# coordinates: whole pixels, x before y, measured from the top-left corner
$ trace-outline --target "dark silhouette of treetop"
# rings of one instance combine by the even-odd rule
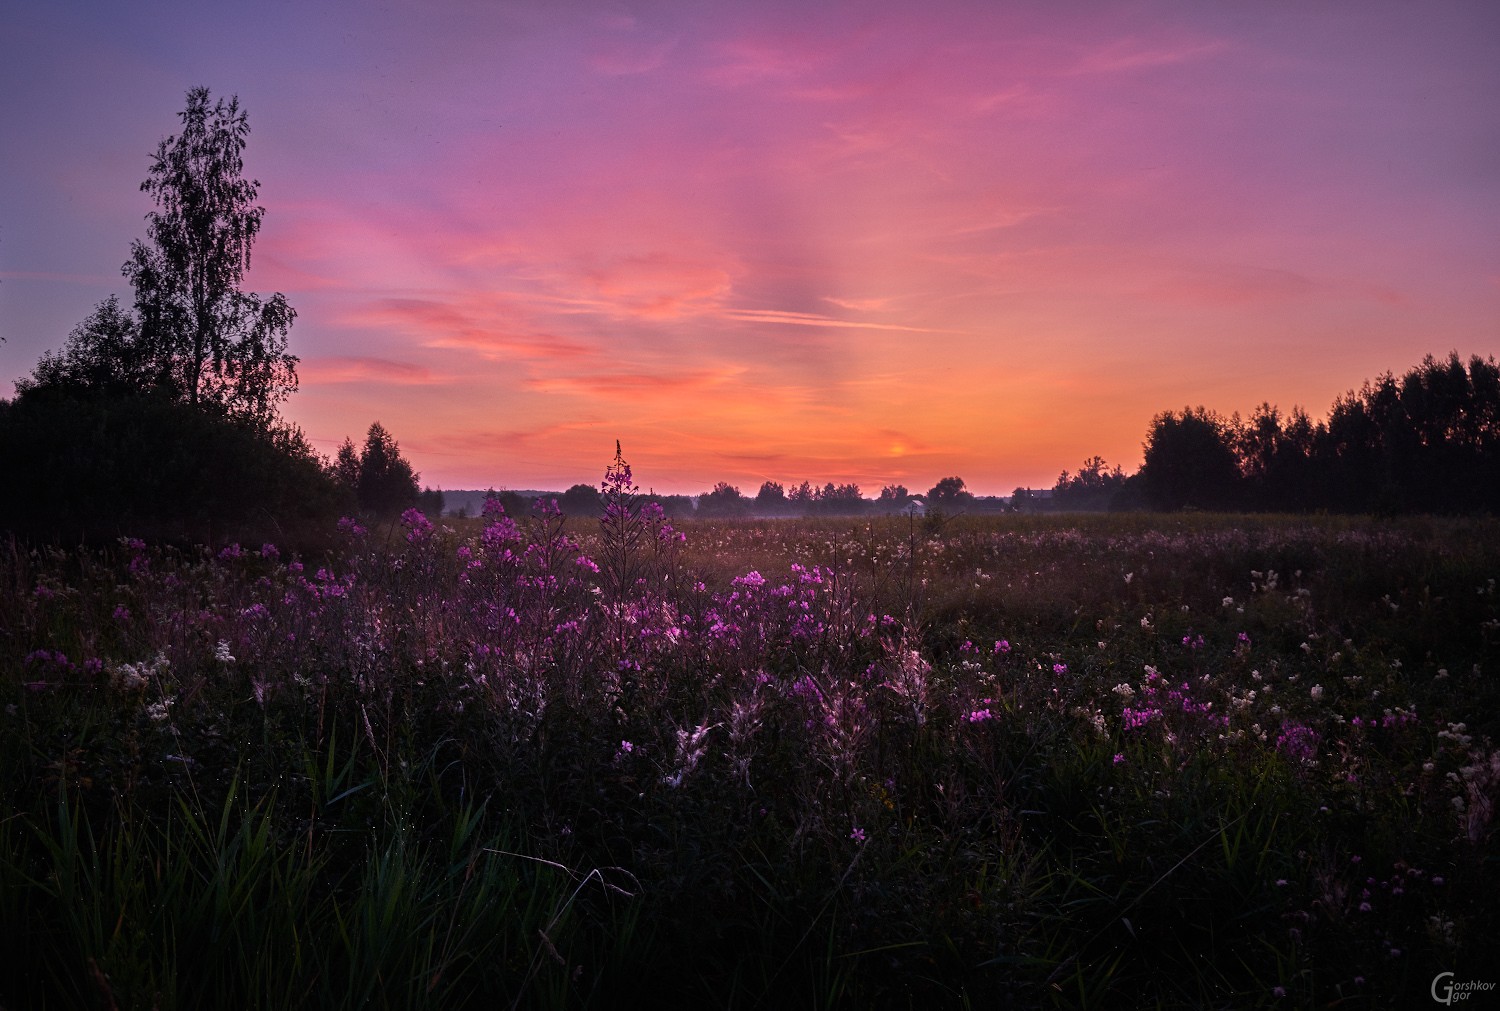
[[[112,295],[97,306],[93,314],[73,330],[62,352],[45,352],[30,376],[15,383],[18,395],[33,390],[51,390],[79,395],[128,396],[152,389],[158,381],[150,362],[138,353],[139,325],[133,314],[121,306],[117,296]]]
[[[265,210],[256,204],[260,183],[243,177],[243,153],[250,127],[236,97],[211,103],[207,87],[189,91],[180,134],[161,141],[141,190],[153,196],[158,209],[148,214],[148,241],[133,243],[131,257],[123,269],[135,288],[139,328],[138,351],[155,365],[159,383],[190,404],[214,403],[234,412],[268,418],[297,386],[296,357],[286,352],[286,336],[296,314],[279,292],[266,299],[240,290]]]
[[[420,494],[418,476],[402,454],[396,441],[378,421],[370,425],[363,451],[358,458],[356,493],[361,509],[378,516],[393,516],[417,504]],[[336,474],[349,466],[348,454],[341,452],[340,459],[335,462]]]
[[[956,507],[973,501],[973,495],[967,491],[964,480],[956,476],[950,476],[941,479],[928,491],[928,501],[933,504],[948,507]]]

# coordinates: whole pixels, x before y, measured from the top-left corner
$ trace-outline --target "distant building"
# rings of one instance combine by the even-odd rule
[[[1054,489],[1018,489],[1012,499],[1012,508],[1018,510],[1049,510],[1053,507]]]

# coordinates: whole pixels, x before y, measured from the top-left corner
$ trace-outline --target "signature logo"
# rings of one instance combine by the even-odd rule
[[[1433,978],[1430,992],[1434,1001],[1441,1004],[1450,1005],[1463,1002],[1475,993],[1489,992],[1496,988],[1496,983],[1476,980],[1454,982],[1454,972],[1444,971]]]

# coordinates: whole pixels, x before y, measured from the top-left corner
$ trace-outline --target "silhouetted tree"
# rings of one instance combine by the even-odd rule
[[[422,513],[431,519],[437,519],[442,515],[444,507],[444,497],[442,491],[428,488],[423,488],[418,497],[417,507]]]
[[[928,493],[928,501],[932,505],[947,509],[959,507],[972,501],[973,497],[966,489],[964,480],[956,475],[939,480]]]
[[[236,97],[211,104],[208,88],[189,90],[180,134],[161,141],[141,190],[153,196],[159,209],[148,214],[148,241],[134,243],[124,271],[134,286],[139,331],[132,345],[147,368],[191,405],[207,402],[263,419],[273,416],[278,405],[297,387],[296,357],[287,352],[286,336],[296,315],[279,292],[267,299],[239,290],[265,210],[255,204],[260,183],[243,177],[243,153],[250,127]]]
[[[417,474],[401,454],[397,443],[378,421],[370,426],[360,459],[356,489],[360,509],[377,516],[390,517],[416,505],[420,494]]]
[[[1111,508],[1117,495],[1124,485],[1126,478],[1119,466],[1110,469],[1102,457],[1095,456],[1085,461],[1076,475],[1063,471],[1053,489],[1053,504],[1056,508],[1072,510],[1103,510]]]
[[[331,467],[332,475],[336,481],[357,499],[361,467],[360,456],[351,439],[346,437],[337,452]]]
[[[28,478],[0,491],[0,520],[16,531],[38,536],[99,537],[112,532],[212,542],[230,536],[278,537],[338,509],[343,492],[296,428],[278,422],[275,408],[296,388],[295,357],[286,352],[286,337],[294,315],[280,294],[265,300],[239,290],[264,211],[253,203],[259,184],[241,176],[248,124],[236,101],[211,103],[206,88],[189,91],[181,135],[161,142],[143,186],[158,206],[148,217],[148,243],[135,242],[124,272],[136,288],[133,311],[111,296],[71,333],[62,351],[45,354],[0,415],[0,445]]]
[[[830,515],[853,515],[862,512],[867,504],[862,496],[858,485],[852,483],[840,485],[829,482],[817,493],[816,504],[818,512]]]
[[[130,311],[121,307],[117,296],[112,295],[97,306],[92,314],[72,331],[62,352],[45,352],[30,376],[15,383],[18,395],[45,388],[65,390],[78,395],[113,397],[138,395],[153,390],[158,382],[154,364],[139,354],[139,323]]]
[[[602,509],[602,500],[597,489],[591,485],[579,483],[572,486],[559,497],[559,505],[566,514],[580,516],[597,514]]]
[[[788,502],[784,488],[780,483],[768,480],[764,482],[760,488],[755,500],[756,509],[761,512],[774,514],[786,511]]]
[[[745,515],[748,511],[748,502],[738,488],[725,482],[718,482],[713,490],[700,496],[698,503],[698,513],[706,517],[723,517]]]
[[[1169,411],[1157,415],[1148,434],[1142,471],[1146,497],[1154,508],[1168,510],[1187,508],[1226,509],[1235,506],[1239,480],[1239,462],[1235,452],[1232,428],[1222,417],[1200,406],[1177,413]]]

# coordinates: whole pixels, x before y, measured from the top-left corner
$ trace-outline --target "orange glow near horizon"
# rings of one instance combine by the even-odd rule
[[[326,454],[379,419],[432,487],[558,488],[599,481],[619,439],[640,483],[664,493],[698,493],[726,480],[752,496],[763,480],[926,488],[952,474],[983,495],[1046,485],[1095,454],[1133,471],[1152,415],[1193,404],[1246,415],[1262,400],[1321,416],[1340,392],[1435,353],[1493,354],[1500,342],[1500,135],[1491,112],[1500,98],[1500,13],[1456,4],[1446,19],[1393,2],[1342,9],[1219,8],[1178,1],[1058,10],[1049,5],[853,4],[817,10],[771,2],[717,12],[673,1],[632,13],[607,4],[456,4],[449,10],[386,9],[338,19],[310,10],[234,27],[244,47],[227,53],[194,47],[231,27],[184,6],[132,31],[29,13],[16,32],[37,54],[0,75],[28,74],[36,132],[64,124],[93,143],[70,147],[8,145],[0,165],[42,209],[15,222],[0,253],[6,295],[4,378],[22,374],[105,294],[126,289],[111,273],[141,232],[141,153],[170,131],[187,86],[239,94],[253,127],[245,159],[267,209],[249,287],[284,292],[300,314],[291,338],[303,385],[284,413]],[[96,63],[126,82],[106,123],[75,78]]]

